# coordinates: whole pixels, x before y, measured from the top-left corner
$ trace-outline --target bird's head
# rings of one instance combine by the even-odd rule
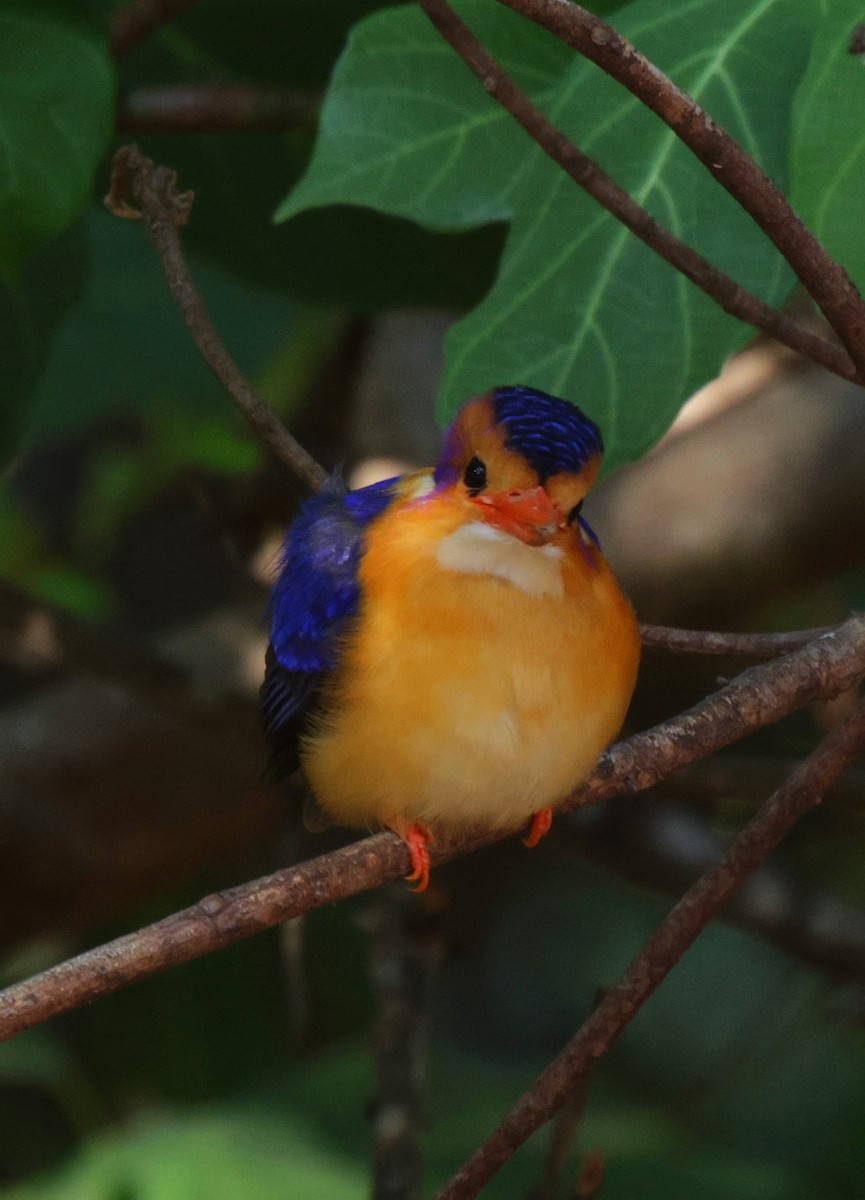
[[[452,488],[471,513],[471,517],[511,535],[528,545],[539,546],[549,543],[559,530],[577,521],[583,500],[598,475],[603,446],[600,430],[574,405],[527,386],[498,387],[466,404],[449,429],[435,473],[436,487]]]

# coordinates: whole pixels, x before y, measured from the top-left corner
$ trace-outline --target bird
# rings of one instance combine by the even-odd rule
[[[270,604],[271,634],[261,695],[264,730],[271,747],[271,772],[278,777],[302,766],[318,807],[332,823],[370,830],[390,828],[407,843],[416,890],[427,888],[431,842],[446,833],[529,830],[524,843],[533,847],[550,828],[553,812],[589,774],[622,726],[636,681],[641,646],[636,618],[582,512],[583,500],[597,478],[604,446],[599,428],[575,404],[529,386],[498,386],[466,402],[447,431],[437,464],[350,492],[336,475],[304,504],[288,531]]]

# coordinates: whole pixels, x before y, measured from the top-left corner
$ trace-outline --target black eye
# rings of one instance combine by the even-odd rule
[[[567,519],[567,523],[570,525],[577,521],[580,515],[583,505],[583,500],[580,500],[569,512]]]
[[[471,492],[475,493],[479,492],[485,488],[487,481],[486,468],[484,463],[478,457],[473,457],[466,467],[464,478],[464,482],[466,486]]]

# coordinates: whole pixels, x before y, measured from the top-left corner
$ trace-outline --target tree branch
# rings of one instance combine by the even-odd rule
[[[172,87],[141,87],[132,90],[122,99],[117,117],[117,130],[127,133],[154,133],[231,132],[241,130],[272,131],[315,127],[321,100],[319,92],[284,88],[261,88],[207,84],[186,84]]]
[[[447,0],[418,0],[431,21],[483,85],[486,91],[522,126],[533,140],[583,189],[649,247],[714,300],[726,312],[751,325],[844,378],[858,381],[856,368],[840,346],[816,334],[772,308],[713,265],[663,227],[545,117],[451,8]]]
[[[437,949],[424,926],[424,918],[416,897],[399,884],[385,888],[359,920],[369,940],[373,992],[377,1006],[374,1033],[376,1089],[371,1109],[374,1143],[372,1200],[417,1200],[422,1191],[423,1170],[422,1133],[424,1124],[423,1087],[426,1071],[429,1000]]]
[[[694,884],[704,872],[714,866],[730,843],[713,830],[711,821],[688,805],[667,800],[684,776],[686,782],[702,768],[709,769],[725,760],[723,756],[690,767],[660,785],[661,798],[653,794],[616,800],[560,822],[557,830],[559,843],[600,864],[637,888],[675,897]],[[813,885],[786,864],[768,861],[755,870],[724,910],[724,921],[757,934],[786,954],[827,974],[832,979],[865,988],[865,910]],[[845,794],[858,813],[865,795],[861,769],[851,767],[823,798],[843,810]],[[785,771],[775,771],[772,785],[762,788],[753,810],[789,775],[793,763],[788,760]],[[737,796],[734,782],[727,796]]]
[[[159,256],[169,288],[202,355],[241,412],[256,435],[291,472],[314,491],[321,487],[327,473],[288,432],[273,410],[250,386],[227,351],[211,321],[202,297],[190,274],[181,250],[178,227],[187,223],[194,197],[192,192],[178,193],[176,171],[158,166],[142,155],[137,145],[123,146],[115,154],[111,185],[105,203],[116,216],[142,217]],[[125,198],[127,185],[141,207],[140,211],[127,205]]]
[[[163,970],[224,947],[305,912],[373,888],[407,873],[410,864],[405,843],[391,833],[383,833],[299,865],[212,896],[163,920],[72,959],[0,993],[0,1040]],[[562,807],[563,811],[650,787],[681,767],[709,755],[746,734],[778,720],[809,703],[846,692],[865,676],[865,615],[856,615],[834,632],[785,657],[747,671],[718,692],[673,719],[613,746],[602,758],[593,776]],[[502,839],[507,833],[489,832],[441,838],[432,848],[431,859],[434,866]]]
[[[732,633],[682,629],[666,626],[640,623],[641,642],[644,649],[665,650],[672,653],[717,656],[731,655],[761,659],[770,659],[802,647],[817,638],[831,632],[833,627],[823,627],[803,630],[774,633]]]
[[[628,90],[657,115],[675,133],[751,217],[782,254],[846,348],[860,379],[865,379],[865,302],[845,270],[833,259],[793,209],[785,197],[751,157],[686,94],[609,25],[574,2],[559,0],[498,0],[502,4],[542,26],[588,58]]]
[[[806,812],[820,802],[825,791],[865,746],[865,700],[861,700],[852,715],[832,731],[813,754],[801,764],[733,841],[723,858],[682,897],[636,957],[618,984],[610,991],[556,1059],[546,1069],[499,1126],[438,1195],[438,1200],[471,1200],[526,1140],[562,1106],[591,1064],[604,1056],[633,1017],[744,879],[761,862]]]
[[[131,0],[127,4],[116,12],[111,20],[110,43],[112,54],[116,57],[120,57],[146,38],[162,25],[167,23],[182,12],[193,6],[197,0]]]

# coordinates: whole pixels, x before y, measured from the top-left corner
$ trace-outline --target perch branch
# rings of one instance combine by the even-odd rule
[[[420,0],[421,6],[433,24],[482,83],[486,91],[521,125],[540,148],[595,200],[655,252],[714,300],[724,311],[749,324],[846,379],[858,380],[856,369],[842,347],[814,333],[763,302],[660,225],[599,167],[547,119],[485,48],[445,0]]]
[[[181,250],[178,228],[188,221],[193,199],[192,192],[177,193],[175,171],[156,165],[140,153],[138,146],[123,146],[115,154],[111,185],[105,204],[117,215],[127,217],[142,216],[161,261],[169,288],[202,355],[243,415],[255,434],[283,464],[314,491],[320,487],[326,477],[324,470],[288,432],[271,407],[254,391],[229,354],[211,321],[202,297],[190,274]],[[140,211],[129,206],[124,198],[128,187],[141,207]]]
[[[321,99],[319,92],[282,88],[260,88],[206,84],[186,84],[172,87],[144,87],[133,89],[122,99],[117,118],[117,130],[128,133],[230,132],[240,130],[273,131],[315,126]]]
[[[0,1041],[63,1012],[166,969],[218,949],[308,911],[370,889],[407,873],[409,866],[407,846],[393,834],[383,833],[297,866],[209,897],[163,920],[64,962],[0,993]],[[750,732],[781,719],[809,703],[848,691],[865,676],[865,616],[856,615],[834,632],[785,657],[746,671],[725,687],[673,719],[613,746],[602,758],[592,777],[561,807],[566,811],[621,794],[645,790],[681,767],[709,755]],[[431,851],[433,866],[472,852],[507,835],[501,832],[440,838]]]
[[[845,270],[832,258],[767,175],[724,129],[718,126],[699,105],[609,25],[576,3],[553,0],[498,0],[502,4],[542,26],[596,64],[654,112],[672,130],[751,217],[779,250],[846,348],[860,379],[865,379],[865,302]]]
[[[439,1194],[438,1200],[471,1200],[513,1154],[516,1149],[564,1104],[591,1065],[607,1053],[612,1044],[704,928],[754,868],[759,865],[806,812],[820,802],[828,786],[839,777],[865,745],[865,699],[856,708],[789,777],[733,841],[724,856],[677,903],[628,968],[622,978],[494,1132]]]
[[[683,629],[642,623],[640,629],[643,649],[665,650],[673,653],[718,656],[730,655],[761,659],[770,659],[802,647],[817,638],[832,631],[832,627],[823,627],[803,630],[774,633],[733,633]]]
[[[115,13],[111,21],[110,34],[110,46],[112,54],[116,57],[120,57],[146,38],[162,25],[167,23],[175,17],[195,4],[197,0],[131,0]]]

